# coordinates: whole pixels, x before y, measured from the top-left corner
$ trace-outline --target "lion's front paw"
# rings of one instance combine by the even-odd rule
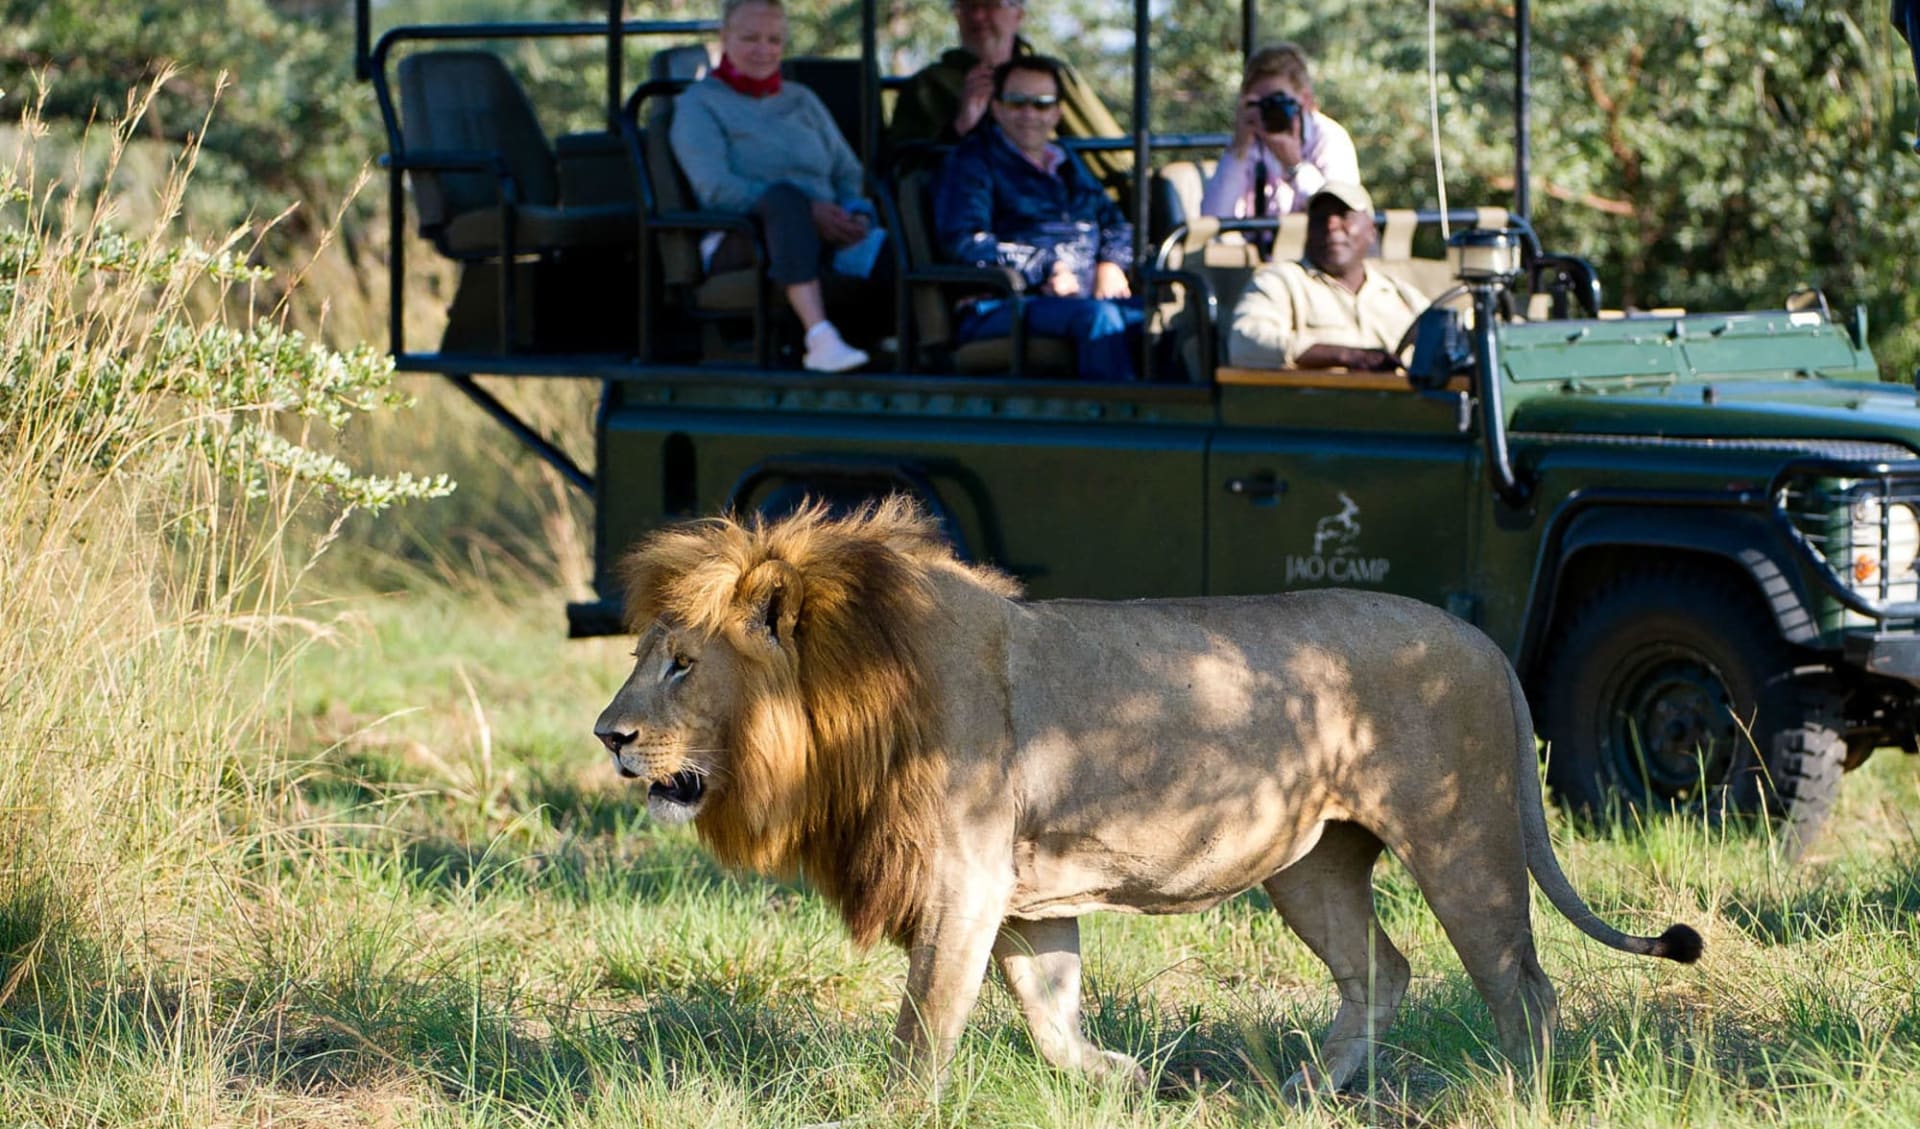
[[[1098,1072],[1109,1078],[1125,1080],[1138,1089],[1145,1090],[1150,1086],[1147,1073],[1137,1060],[1123,1053],[1103,1049],[1099,1054]]]
[[[1313,1064],[1304,1064],[1282,1085],[1281,1094],[1282,1101],[1296,1108],[1312,1106],[1323,1099],[1335,1097],[1340,1091],[1345,1080],[1329,1077],[1323,1069]]]

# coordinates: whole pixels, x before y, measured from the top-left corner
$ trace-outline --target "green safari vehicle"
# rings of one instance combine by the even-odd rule
[[[1419,281],[1437,301],[1409,332],[1406,374],[1250,371],[1217,364],[1218,321],[1252,264],[1219,257],[1221,230],[1275,221],[1204,222],[1180,205],[1195,166],[1155,156],[1218,149],[1225,136],[1133,134],[1130,197],[1140,238],[1134,285],[1160,307],[1140,358],[1152,381],[1121,386],[1061,378],[1038,339],[982,364],[951,344],[941,314],[952,288],[1010,285],[924,255],[924,185],[890,174],[879,125],[895,77],[878,74],[875,3],[864,2],[860,56],[789,60],[789,69],[820,92],[863,157],[899,258],[898,331],[866,372],[829,376],[802,371],[766,286],[735,287],[730,306],[688,260],[689,239],[744,221],[694,210],[664,142],[672,95],[700,71],[711,22],[629,20],[615,0],[605,22],[394,27],[372,42],[368,0],[360,0],[360,63],[387,120],[395,248],[408,215],[463,272],[440,349],[410,352],[399,316],[405,267],[395,256],[393,349],[400,368],[445,374],[593,497],[600,598],[568,608],[574,635],[622,631],[614,565],[634,541],[661,524],[722,510],[779,513],[813,497],[841,506],[904,490],[935,514],[959,553],[1009,570],[1037,597],[1123,598],[1264,593],[1337,584],[1419,597],[1476,624],[1506,649],[1529,689],[1558,797],[1596,815],[1616,806],[1775,815],[1791,848],[1816,833],[1846,772],[1883,746],[1914,752],[1920,711],[1920,409],[1912,385],[1880,383],[1860,317],[1837,319],[1819,294],[1785,295],[1778,310],[1610,315],[1590,265],[1540,249],[1527,222],[1527,3],[1517,4],[1517,192],[1511,208],[1385,213],[1382,268]],[[526,101],[503,66],[445,42],[604,36],[607,61],[607,128],[547,141],[543,157],[498,120]],[[591,474],[475,384],[473,376],[595,377],[604,387]],[[1134,122],[1148,123],[1149,3],[1136,0]],[[1413,254],[1452,225],[1448,259]],[[648,77],[627,89],[629,54],[647,57]],[[456,120],[478,101],[494,122]]]

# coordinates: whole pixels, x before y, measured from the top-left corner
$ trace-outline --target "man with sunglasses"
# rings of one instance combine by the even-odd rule
[[[1012,58],[1033,55],[1033,45],[1017,34],[1025,15],[1025,0],[953,0],[951,5],[960,46],[945,51],[939,60],[916,73],[901,90],[888,128],[888,139],[895,147],[920,141],[952,146],[988,120],[995,68]],[[1060,67],[1062,101],[1060,134],[1071,137],[1123,137],[1124,132],[1087,82],[1064,63]],[[1087,164],[1104,184],[1118,184],[1131,168],[1131,154],[1125,150],[1087,154]]]
[[[935,227],[940,247],[955,261],[975,265],[1002,265],[1017,271],[1027,283],[1026,328],[1033,335],[1073,339],[1081,378],[1125,382],[1138,379],[1130,338],[1140,331],[1144,314],[1131,297],[1125,266],[1132,260],[1133,228],[1084,165],[1052,140],[1063,115],[1061,64],[1045,56],[1021,55],[1002,63],[992,74],[991,119],[965,137],[949,158],[934,199]],[[956,333],[961,342],[1009,335],[1013,316],[1008,301],[989,299],[975,302],[963,311]]]

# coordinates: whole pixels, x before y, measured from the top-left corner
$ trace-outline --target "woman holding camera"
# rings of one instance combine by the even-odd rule
[[[1296,45],[1286,43],[1264,47],[1249,59],[1243,77],[1233,140],[1204,186],[1201,214],[1227,219],[1272,216],[1305,210],[1314,193],[1330,181],[1360,182],[1356,150],[1345,128],[1317,109],[1306,56]]]

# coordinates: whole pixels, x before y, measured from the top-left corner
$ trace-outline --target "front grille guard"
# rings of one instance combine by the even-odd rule
[[[1810,458],[1788,462],[1774,478],[1770,493],[1773,515],[1825,591],[1848,610],[1887,626],[1888,621],[1920,619],[1920,574],[1912,563],[1895,576],[1884,564],[1896,549],[1907,550],[1920,528],[1920,461],[1904,465],[1887,462]],[[1873,550],[1880,565],[1873,577],[1854,576],[1855,555],[1862,546]]]

